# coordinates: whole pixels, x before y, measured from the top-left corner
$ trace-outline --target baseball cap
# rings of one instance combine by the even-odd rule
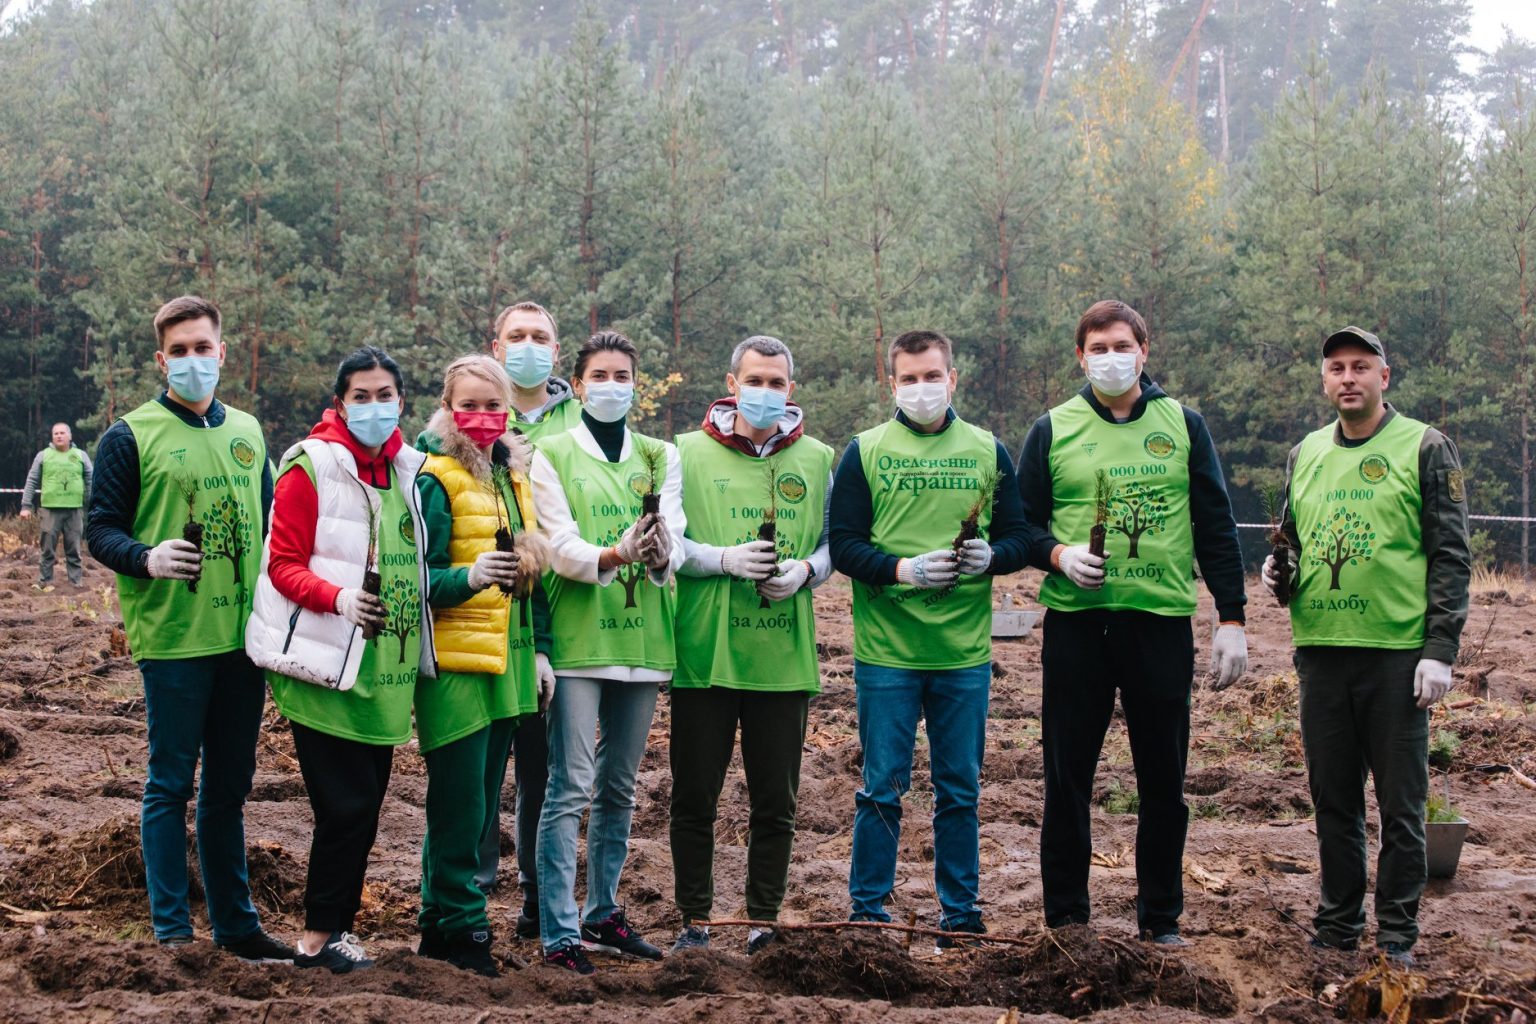
[[[1326,358],[1332,350],[1343,344],[1348,343],[1365,346],[1385,361],[1386,355],[1383,344],[1375,334],[1355,326],[1348,326],[1333,333],[1326,338],[1322,346],[1322,356]]]

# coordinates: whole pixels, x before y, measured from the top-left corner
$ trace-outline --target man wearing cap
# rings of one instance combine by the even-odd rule
[[[1373,775],[1381,820],[1375,903],[1378,946],[1394,960],[1407,965],[1418,936],[1417,911],[1426,880],[1425,833],[1429,710],[1452,686],[1452,671],[1467,613],[1470,561],[1464,479],[1455,445],[1438,431],[1395,410],[1382,400],[1391,376],[1382,342],[1369,331],[1350,326],[1327,337],[1322,347],[1322,390],[1339,414],[1336,422],[1310,434],[1290,452],[1282,527],[1297,556],[1279,566],[1272,555],[1264,562],[1263,581],[1272,593],[1283,571],[1292,581],[1291,615],[1300,688],[1300,722],[1321,860],[1321,890],[1313,946],[1353,950],[1366,924],[1363,904],[1367,880],[1364,778]]]
[[[40,510],[43,527],[40,538],[41,556],[38,581],[33,589],[50,592],[58,539],[62,538],[68,579],[72,587],[81,588],[83,578],[79,544],[82,532],[84,506],[91,487],[93,468],[90,458],[72,443],[72,432],[67,424],[60,422],[51,427],[51,445],[38,453],[32,463],[24,485],[20,514],[22,518],[30,518],[35,507]]]
[[[1232,510],[1214,442],[1202,416],[1168,396],[1145,371],[1150,338],[1144,319],[1127,304],[1109,299],[1090,306],[1076,328],[1076,357],[1087,379],[1080,392],[1040,417],[1026,437],[1017,472],[1024,511],[1031,529],[1030,564],[1047,571],[1039,599],[1046,607],[1042,643],[1045,800],[1040,839],[1045,923],[1051,928],[1088,923],[1092,790],[1102,747],[1118,695],[1132,752],[1139,802],[1136,844],[1137,930],[1161,946],[1185,946],[1178,929],[1183,909],[1183,854],[1189,813],[1184,798],[1195,653],[1191,619],[1198,607],[1194,565],[1198,561],[1217,612],[1210,663],[1213,689],[1228,687],[1246,671],[1244,571]],[[1107,529],[1103,556],[1092,553],[1090,540],[1096,521]]]

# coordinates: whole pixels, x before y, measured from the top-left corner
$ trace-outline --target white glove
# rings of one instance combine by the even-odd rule
[[[1261,581],[1266,588],[1273,596],[1280,581],[1280,569],[1275,560],[1273,553],[1266,557],[1261,572]],[[1290,563],[1287,567],[1291,577],[1291,581],[1293,585],[1297,574],[1297,568],[1294,563]]]
[[[379,597],[366,592],[359,588],[346,588],[338,592],[335,602],[335,612],[349,622],[360,627],[383,626],[386,610]]]
[[[1431,659],[1421,659],[1416,666],[1414,681],[1414,694],[1418,708],[1425,709],[1430,707],[1439,700],[1453,687],[1452,665],[1442,661]]]
[[[990,544],[986,539],[974,538],[963,543],[958,562],[958,570],[960,574],[973,576],[985,573],[993,561],[994,553]]]
[[[1224,690],[1243,675],[1247,668],[1248,651],[1244,627],[1233,624],[1222,624],[1217,626],[1213,638],[1210,674],[1213,678],[1210,684],[1212,690]]]
[[[163,541],[150,550],[146,567],[151,577],[157,579],[192,580],[198,577],[203,556],[194,544],[178,538]]]
[[[910,558],[900,559],[897,565],[897,578],[899,582],[921,589],[935,589],[947,586],[955,582],[958,576],[958,562],[952,549],[945,548]]]
[[[24,505],[20,510],[20,518],[25,519],[32,517],[32,511],[30,507]]]
[[[618,543],[614,545],[613,549],[621,564],[627,564],[642,561],[641,547],[646,538],[646,531],[644,527],[647,518],[642,516],[625,531]]]
[[[1095,590],[1102,587],[1104,580],[1104,570],[1105,558],[1091,554],[1087,544],[1063,547],[1056,561],[1060,570],[1075,586],[1087,590]]]
[[[756,588],[759,595],[770,601],[780,601],[790,597],[799,591],[809,577],[810,569],[808,562],[796,559],[779,562],[776,574],[758,583]]]
[[[760,581],[770,578],[778,567],[774,542],[766,540],[756,540],[721,549],[721,569],[724,574],[751,581]]]
[[[642,537],[639,553],[640,558],[651,571],[662,572],[667,568],[670,558],[672,540],[663,518],[657,513]]]
[[[469,586],[476,591],[484,590],[493,584],[513,585],[516,580],[518,557],[517,552],[509,552],[490,550],[481,553],[470,567],[468,575]]]
[[[547,710],[553,698],[556,682],[556,678],[547,655],[543,653],[536,653],[536,665],[538,700],[538,706],[540,713]]]

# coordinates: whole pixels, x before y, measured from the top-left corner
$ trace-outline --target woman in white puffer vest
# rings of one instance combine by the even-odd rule
[[[343,360],[336,379],[334,403],[308,437],[285,453],[276,483],[270,533],[246,633],[247,654],[266,671],[275,704],[291,723],[295,747],[315,818],[305,895],[305,923],[294,964],[344,973],[372,965],[352,931],[396,744],[410,740],[417,678],[435,676],[435,658],[424,553],[427,541],[416,481],[426,455],[405,445],[398,429],[403,383],[397,364],[383,351],[368,346]]]

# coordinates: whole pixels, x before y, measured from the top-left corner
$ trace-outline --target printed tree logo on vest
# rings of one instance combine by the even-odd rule
[[[1176,446],[1174,439],[1166,433],[1158,431],[1150,434],[1144,439],[1144,449],[1148,454],[1157,459],[1166,459],[1174,453]]]
[[[1161,532],[1165,529],[1169,507],[1167,499],[1159,490],[1141,482],[1131,482],[1116,488],[1110,507],[1110,514],[1107,523],[1109,529],[1124,534],[1129,540],[1128,558],[1139,559],[1139,541],[1144,534]]]
[[[255,449],[244,437],[236,437],[230,442],[230,453],[238,465],[247,470],[253,469],[257,454]]]
[[[625,609],[638,608],[637,593],[640,582],[646,578],[646,569],[642,563],[632,562],[619,566],[616,571],[615,580],[622,585],[625,595]],[[615,529],[609,531],[598,543],[605,548],[617,544],[621,538],[621,531]]]
[[[1340,590],[1340,573],[1344,565],[1357,565],[1372,558],[1374,552],[1373,543],[1376,537],[1369,522],[1358,513],[1343,506],[1338,506],[1326,520],[1312,529],[1307,544],[1313,565],[1326,566],[1331,570],[1330,590]]]
[[[398,638],[398,664],[404,664],[407,640],[420,631],[421,607],[419,588],[414,581],[404,576],[393,576],[384,587],[381,598],[386,608],[386,618],[382,634]]]
[[[412,548],[416,548],[416,541],[414,527],[410,513],[406,512],[401,515],[399,522],[399,530],[401,538]]]
[[[1382,455],[1373,453],[1362,459],[1359,468],[1359,474],[1364,482],[1373,485],[1380,484],[1389,475],[1391,467],[1389,461]]]
[[[225,558],[231,562],[233,569],[233,581],[237,584],[242,583],[242,560],[252,548],[252,524],[245,506],[230,493],[226,492],[203,511],[201,522],[204,529],[203,551],[205,558]]]
[[[778,478],[776,487],[779,497],[791,504],[797,504],[804,500],[808,490],[805,480],[797,474],[791,473],[785,473]]]

